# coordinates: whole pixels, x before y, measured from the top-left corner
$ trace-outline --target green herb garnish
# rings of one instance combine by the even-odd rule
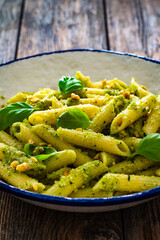
[[[160,160],[160,134],[158,133],[153,133],[148,135],[141,140],[135,153],[132,154],[131,157],[132,158],[137,155],[141,155],[153,161],[159,162]]]
[[[5,107],[0,110],[0,130],[3,130],[10,126],[14,123],[16,122],[20,122],[24,120],[26,118],[31,115],[31,113],[35,110],[39,110],[26,103],[22,102],[18,102],[16,103],[12,103]]]
[[[24,150],[28,157],[34,157],[38,160],[40,161],[45,160],[54,155],[57,151],[52,147],[41,146],[37,146],[33,144],[26,144],[25,143]]]
[[[77,79],[74,77],[67,76],[63,76],[63,77],[59,79],[59,89],[62,95],[66,94],[67,93],[74,92],[76,90],[82,89],[84,86],[81,81]]]
[[[74,129],[78,128],[87,129],[89,125],[91,122],[87,114],[82,111],[78,109],[71,109],[61,114],[58,118],[56,122],[56,124],[57,128],[61,127],[63,128]]]

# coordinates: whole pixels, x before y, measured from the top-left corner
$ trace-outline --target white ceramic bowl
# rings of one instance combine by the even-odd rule
[[[147,58],[134,55],[101,50],[81,49],[76,50],[71,50],[46,53],[21,59],[0,65],[0,95],[3,95],[7,98],[11,97],[19,91],[35,91],[41,88],[46,88],[50,87],[56,89],[58,85],[59,78],[64,75],[75,75],[76,71],[80,71],[85,75],[89,75],[92,81],[97,81],[105,78],[112,79],[116,77],[129,84],[131,77],[136,78],[139,83],[146,85],[149,90],[154,93],[160,92],[160,87],[159,83],[160,79],[160,62],[158,61]],[[19,198],[36,205],[52,209],[67,211],[82,212],[96,212],[114,210],[136,205],[149,200],[160,195],[160,187],[159,187],[140,193],[117,197],[109,198],[79,199],[81,198],[75,199],[64,197],[56,197],[33,193],[19,189],[0,181],[0,189],[9,193]],[[4,103],[4,101],[0,99],[0,104]]]

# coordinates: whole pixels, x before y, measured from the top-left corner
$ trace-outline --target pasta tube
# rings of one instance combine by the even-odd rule
[[[61,103],[66,104],[68,106],[76,105],[81,104],[89,104],[94,105],[98,107],[102,107],[103,106],[108,102],[110,98],[105,96],[106,97],[102,96],[101,97],[97,96],[99,97],[86,98],[82,98],[75,100],[76,99],[69,98],[66,100],[61,100]]]
[[[102,134],[89,131],[79,131],[67,129],[59,128],[58,127],[57,134],[61,137],[66,141],[75,145],[77,145],[83,147],[94,149],[98,151],[102,151],[118,155],[123,156],[128,156],[130,155],[130,151],[128,147],[123,141],[119,140],[116,139],[110,136],[106,136]]]
[[[47,175],[47,179],[55,181],[53,180],[58,180],[62,177],[61,176],[65,175],[64,176],[68,175],[68,174],[71,169],[72,168],[67,167],[63,167],[65,168],[62,168],[56,171],[51,172],[53,173],[48,173]]]
[[[148,176],[152,176],[156,175],[156,171],[158,170],[159,166],[154,166],[152,167],[151,167],[146,170],[140,171],[138,171],[134,174],[139,175]]]
[[[55,96],[53,96],[49,99],[52,103],[52,108],[54,109],[63,107],[63,104],[59,103],[61,102],[59,101],[58,100]]]
[[[141,156],[136,156],[133,161],[126,160],[118,163],[114,165],[109,167],[109,172],[114,173],[119,173],[132,174],[140,170],[143,170],[148,168],[149,167],[153,166],[156,163],[152,161]]]
[[[92,189],[92,187],[88,187],[84,188],[81,188],[77,190],[79,191],[71,193],[69,196],[69,197],[74,198],[102,198],[113,197],[113,192],[108,192],[104,191],[94,192]]]
[[[17,150],[14,147],[8,146],[2,143],[0,143],[0,160],[1,160],[8,165],[10,165],[12,169],[16,169],[16,171],[23,172],[33,169],[35,171],[43,170],[47,168],[46,167],[43,163],[39,162],[38,161],[38,160],[34,158],[30,158],[26,157],[25,153]]]
[[[63,107],[58,109],[54,109],[42,111],[37,111],[30,115],[29,118],[29,122],[34,125],[39,124],[43,124],[56,125],[56,121],[59,116],[64,112],[69,110],[70,109],[78,109],[84,111],[88,116],[91,120],[99,110],[99,108],[95,106],[90,104],[85,104],[87,105],[79,105],[68,107]]]
[[[112,121],[116,114],[115,111],[115,106],[114,108],[115,102],[116,101],[112,100],[102,108],[101,109],[96,115],[93,119],[92,123],[89,125],[88,129],[90,129],[95,132],[102,132],[103,129]]]
[[[147,119],[142,129],[146,135],[148,135],[152,133],[156,133],[158,130],[160,126],[160,97],[159,95],[158,100],[155,106],[152,110]]]
[[[96,98],[103,97],[96,94],[86,94],[86,96],[84,97],[91,98]],[[106,96],[107,95],[108,98],[109,95],[108,95],[109,94],[105,94],[105,98]]]
[[[27,101],[26,101],[27,103],[32,105],[33,104],[43,99],[47,98],[51,98],[53,96],[58,97],[60,94],[60,92],[56,90],[53,90],[49,88],[45,88],[43,89],[39,89],[39,91],[35,92],[31,95],[27,96]]]
[[[84,76],[79,70],[78,72],[77,70],[76,75],[75,77],[82,82],[84,86],[89,87],[90,87],[94,88],[95,86],[94,82],[92,82],[90,81],[90,77],[88,76]]]
[[[121,131],[134,122],[143,116],[153,107],[156,102],[156,98],[155,95],[152,95],[150,94],[136,102],[132,102],[127,108],[116,116],[112,122],[111,127],[111,131],[110,129],[111,134],[116,134],[116,133]]]
[[[16,187],[21,189],[34,191],[37,192],[42,192],[45,188],[45,186],[41,183],[40,183],[35,179],[32,178],[28,176],[24,173],[18,173],[11,169],[9,166],[5,165],[0,161],[0,178],[3,179],[10,184]]]
[[[85,76],[79,71],[77,72],[76,73],[76,78],[81,81],[84,85],[85,86],[91,88],[102,88],[104,86],[103,81],[107,81],[106,80],[94,82],[90,81],[90,77],[89,76]]]
[[[160,168],[159,168],[155,171],[155,175],[160,177]]]
[[[13,95],[7,102],[7,104],[9,104],[19,102],[25,102],[27,98],[28,94],[26,93],[22,93],[21,92],[17,93],[14,97]]]
[[[45,161],[46,168],[45,172],[49,172],[54,171],[63,167],[71,164],[75,162],[76,160],[76,153],[72,150],[65,150],[63,151],[57,152],[52,156],[46,160]]]
[[[105,165],[108,166],[114,165],[117,161],[119,157],[116,155],[111,154],[106,152],[101,152],[100,154],[100,158]]]
[[[18,140],[12,137],[4,131],[2,129],[0,132],[0,142],[10,146],[12,146],[18,149],[18,150],[22,150],[23,148],[23,146],[20,142],[16,141]]]
[[[124,137],[126,138],[122,138],[122,139],[133,152],[135,152],[139,144],[142,139],[141,138],[131,137]]]
[[[32,140],[33,143],[37,145],[41,144],[45,144],[45,142],[33,132],[31,128],[27,127],[25,123],[17,122],[13,124],[10,129],[11,133],[12,134],[20,141],[24,143],[24,144],[28,143],[29,140]]]
[[[82,185],[86,185],[93,179],[97,177],[103,173],[107,171],[107,167],[102,163],[100,161],[96,160],[96,161],[89,162],[85,164],[80,166],[77,168],[70,171],[69,175],[61,177],[60,181],[57,182],[51,187],[47,190],[43,192],[43,194],[57,196],[63,196],[65,197],[78,190],[78,188],[82,187]]]
[[[76,156],[76,161],[74,162],[74,166],[78,166],[90,161],[92,161],[92,158],[91,158],[86,154],[79,149],[76,148],[72,145],[64,141],[58,136],[56,131],[54,129],[47,125],[35,125],[37,126],[33,126],[32,129],[35,133],[58,150],[61,151],[66,149],[70,149],[74,151],[75,152],[77,157]]]
[[[63,104],[59,101],[58,100],[55,96],[50,96],[52,97],[46,96],[45,98],[37,100],[37,99],[33,99],[30,104],[33,106],[42,110],[53,109],[55,109],[63,107]],[[35,100],[35,102],[33,101]]]
[[[92,94],[99,95],[103,96],[107,93],[105,89],[91,88],[84,88],[85,93],[88,94]]]
[[[147,91],[138,84],[134,78],[131,78],[131,85],[130,86],[131,90],[132,90],[139,96],[137,97],[141,98],[146,96],[151,93]]]
[[[108,173],[104,175],[93,188],[93,191],[97,191],[104,190],[108,192],[109,191],[120,191],[135,192],[139,192],[147,190],[160,186],[160,177],[148,176],[127,175],[125,174],[114,174]]]
[[[127,88],[127,84],[120,80],[116,78],[115,78],[111,80],[108,80],[106,83],[106,84],[109,88],[110,87],[114,85],[118,84],[119,88],[120,86],[119,90],[126,89]]]

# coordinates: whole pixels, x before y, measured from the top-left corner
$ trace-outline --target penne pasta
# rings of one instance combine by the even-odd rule
[[[49,195],[73,198],[104,198],[120,196],[136,192],[148,190],[155,187],[160,186],[160,176],[159,159],[156,154],[158,147],[153,148],[154,152],[151,156],[152,151],[151,146],[144,146],[147,138],[148,142],[159,139],[159,135],[154,133],[159,133],[160,125],[160,96],[156,96],[148,91],[145,86],[139,85],[133,77],[130,86],[116,78],[110,80],[104,79],[100,79],[96,82],[92,82],[89,76],[84,76],[79,70],[75,77],[69,76],[63,76],[59,82],[59,90],[54,90],[50,88],[44,88],[34,92],[28,93],[19,92],[8,100],[7,105],[0,113],[0,125],[2,130],[0,132],[0,179],[16,187],[37,193]],[[148,136],[151,132],[153,137]]]
[[[160,126],[160,96],[158,96],[158,100],[156,104],[149,115],[142,129],[146,135],[148,135],[152,133],[156,133],[158,130]]]
[[[74,163],[76,160],[76,153],[72,150],[65,150],[63,151],[57,152],[52,156],[46,160],[45,161],[45,162],[46,167],[45,172],[48,172],[46,173],[57,170],[61,168],[69,165]]]
[[[45,187],[41,182],[40,184],[37,180],[30,177],[24,173],[18,173],[13,170],[8,166],[4,164],[0,161],[0,178],[4,180],[10,184],[16,187],[21,189],[34,191],[37,192],[42,192],[45,188]]]
[[[151,167],[146,170],[138,171],[135,173],[136,175],[151,176],[156,176],[154,175],[158,176],[156,173],[157,169],[158,171],[159,166],[154,165],[156,166]]]
[[[71,169],[72,168],[66,167],[64,167],[56,171],[54,171],[52,172],[47,174],[47,179],[55,181],[56,180],[60,180],[61,176],[63,176],[68,175],[68,174]]]
[[[89,125],[88,129],[90,129],[95,132],[102,132],[103,129],[112,121],[116,114],[115,111],[115,102],[116,101],[112,100],[102,108],[101,109],[96,115],[93,119],[91,124]]]
[[[47,190],[42,193],[48,195],[61,196],[67,196],[74,192],[78,190],[78,188],[82,187],[82,185],[86,185],[93,179],[97,177],[103,173],[106,172],[107,169],[105,165],[99,161],[95,160],[96,161],[89,162],[83,165],[82,165],[75,169],[71,170],[69,174],[66,176],[62,176],[60,180],[58,181],[51,187]]]
[[[90,81],[90,77],[88,76],[84,76],[79,70],[78,72],[77,70],[76,75],[75,77],[82,82],[84,86],[89,87],[95,88],[93,87],[95,87],[95,83]]]
[[[26,153],[16,150],[16,148],[9,146],[6,145],[2,143],[0,143],[0,160],[1,160],[13,169],[19,172],[25,172],[31,170],[37,171],[39,172],[46,169],[46,167],[43,163],[39,162],[35,159],[29,158],[24,154]]]
[[[152,161],[141,156],[137,156],[132,160],[126,160],[118,163],[114,165],[109,167],[109,172],[114,173],[119,173],[132,174],[137,172],[138,171],[146,169],[156,164]]]
[[[88,187],[84,188],[81,188],[77,190],[79,191],[71,193],[69,196],[69,197],[74,198],[97,198],[102,197],[104,198],[111,197],[115,196],[113,194],[113,192],[108,192],[104,191],[94,192],[92,189],[92,187]]]
[[[92,161],[92,159],[86,154],[79,149],[76,148],[72,145],[64,141],[60,138],[58,137],[57,133],[54,129],[49,126],[45,125],[37,125],[32,128],[34,132],[44,140],[45,140],[45,142],[49,143],[58,150],[61,151],[66,149],[70,149],[74,151],[76,154],[76,160],[74,163],[75,166],[78,166],[90,161]]]
[[[135,121],[145,115],[149,110],[153,108],[156,102],[156,98],[155,96],[150,94],[136,102],[132,102],[127,108],[116,116],[113,121],[111,125],[111,134],[116,134],[116,133],[121,131]]]
[[[87,94],[91,94],[103,96],[108,92],[104,89],[94,88],[84,88],[85,93]]]
[[[131,137],[124,137],[126,138],[122,138],[122,139],[133,152],[135,152],[139,144],[142,139],[141,138]]]
[[[98,151],[104,151],[109,153],[116,154],[122,156],[128,156],[130,155],[130,151],[128,147],[122,140],[118,140],[110,136],[106,136],[102,134],[96,133],[89,131],[79,131],[67,129],[59,128],[56,133],[66,141],[73,144],[80,146],[89,148],[94,149]]]
[[[27,99],[28,94],[19,92],[20,93],[18,93],[14,96],[10,98],[7,102],[7,104],[9,104],[19,102],[25,102]]]
[[[146,96],[150,94],[150,92],[149,92],[137,83],[135,79],[133,78],[131,78],[131,82],[130,89],[136,93],[136,96],[137,94],[139,98],[145,97]]]
[[[66,104],[64,105],[70,106],[82,104],[89,104],[94,105],[98,107],[102,107],[103,106],[109,101],[110,97],[106,96],[104,96],[98,97],[100,96],[94,97],[94,96],[90,98],[81,98],[76,100],[76,99],[69,98],[66,100],[61,100],[61,103]]]
[[[56,125],[56,121],[59,116],[66,111],[70,109],[78,109],[83,111],[88,115],[91,120],[99,110],[99,108],[90,104],[85,104],[87,105],[78,105],[69,107],[65,107],[57,109],[53,109],[44,111],[37,111],[32,114],[29,118],[29,122],[34,125],[41,124],[43,124]]]
[[[0,142],[10,146],[12,146],[18,149],[18,150],[22,150],[23,149],[23,145],[18,141],[16,141],[18,140],[14,138],[8,134],[4,131],[0,131]]]
[[[100,158],[104,165],[105,164],[107,166],[115,165],[118,161],[120,158],[119,156],[105,152],[100,152]]]
[[[135,192],[139,192],[143,191],[148,190],[155,187],[160,186],[160,177],[150,176],[140,176],[134,175],[118,174],[114,174],[108,173],[102,177],[97,184],[93,187],[93,191],[102,191],[100,190],[107,191],[118,191]]]
[[[24,123],[16,122],[18,123],[14,123],[10,129],[10,130],[12,134],[13,135],[21,142],[25,144],[30,140],[34,143],[38,145],[41,144],[45,144],[45,142],[38,136],[32,131],[32,129],[26,126],[25,123]]]

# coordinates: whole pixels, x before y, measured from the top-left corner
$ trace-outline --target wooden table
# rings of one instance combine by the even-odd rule
[[[48,51],[73,48],[84,48],[107,49],[125,52],[130,52],[151,57],[155,59],[160,59],[160,0],[66,0],[0,0],[0,63],[26,56]],[[116,240],[120,239],[131,240],[156,240],[160,239],[160,198],[148,202],[139,206],[112,212],[83,214],[85,213],[70,213],[54,211],[34,206],[19,200],[5,193],[1,192],[0,199],[0,239],[35,240],[47,239],[48,240],[77,240],[86,239],[90,240],[101,239]]]

